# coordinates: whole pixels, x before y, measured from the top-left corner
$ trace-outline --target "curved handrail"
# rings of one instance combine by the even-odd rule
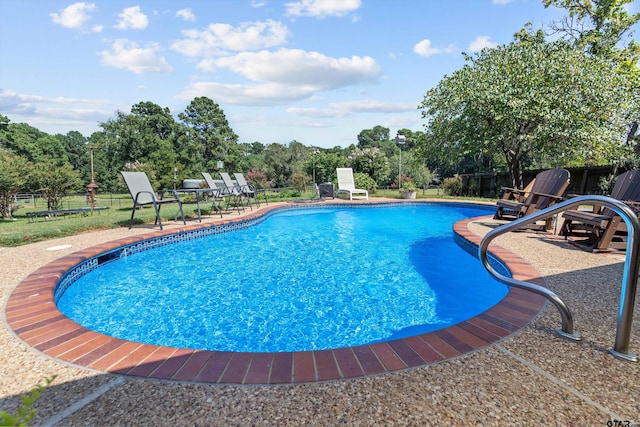
[[[479,257],[485,268],[498,280],[507,285],[531,291],[543,296],[552,302],[560,311],[562,319],[562,329],[558,332],[561,336],[578,341],[582,338],[573,329],[573,317],[571,312],[564,302],[554,293],[548,289],[531,283],[518,280],[500,274],[490,265],[488,257],[488,247],[492,240],[500,235],[518,229],[523,226],[548,217],[572,207],[588,204],[595,204],[607,206],[623,218],[627,225],[628,231],[628,237],[625,264],[618,316],[618,321],[614,348],[609,351],[616,357],[630,361],[638,361],[637,355],[629,353],[629,345],[640,261],[640,221],[632,208],[617,199],[603,196],[587,195],[573,198],[521,218],[492,230],[483,237],[479,247]]]

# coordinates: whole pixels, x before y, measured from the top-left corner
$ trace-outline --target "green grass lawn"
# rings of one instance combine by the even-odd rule
[[[0,247],[11,247],[61,237],[78,234],[86,231],[124,227],[128,227],[131,213],[132,201],[129,195],[110,194],[97,196],[96,207],[106,206],[110,209],[89,213],[60,216],[29,218],[25,213],[46,210],[46,204],[42,199],[38,199],[35,205],[29,203],[21,206],[14,212],[14,220],[0,220]],[[147,206],[137,211],[135,215],[134,224],[151,223],[155,222],[155,213],[153,207]],[[88,206],[85,197],[67,197],[63,199],[62,209],[86,208]],[[285,194],[270,196],[269,201],[283,201],[310,198],[316,197],[314,192],[293,195]],[[197,206],[190,197],[182,197],[185,216],[189,218],[197,218]],[[164,221],[172,220],[177,212],[177,204],[169,204],[161,208],[161,216]],[[418,190],[418,198],[451,198],[442,195],[442,192],[435,189],[430,189],[425,192]],[[399,192],[395,190],[379,190],[371,197],[399,198]],[[202,201],[201,205],[202,215],[208,215],[211,205],[210,201]]]
[[[128,227],[133,203],[129,195],[110,195],[105,197],[97,197],[96,207],[106,207],[110,209],[84,213],[45,217],[29,217],[25,214],[29,212],[48,210],[44,201],[38,200],[35,206],[31,204],[22,206],[14,212],[14,220],[0,220],[0,246],[9,247],[77,234],[85,231],[123,227]],[[135,213],[134,224],[151,223],[155,222],[155,213],[152,206],[146,206]],[[88,208],[85,197],[68,197],[63,200],[62,209]],[[162,206],[161,214],[162,220],[173,220],[178,210],[176,204]],[[195,203],[184,203],[183,207],[186,217],[197,218],[197,208]],[[203,214],[208,214],[211,203],[204,200],[201,204]]]

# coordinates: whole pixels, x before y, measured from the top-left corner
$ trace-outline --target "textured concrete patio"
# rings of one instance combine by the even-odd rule
[[[546,279],[546,285],[560,296],[573,311],[577,331],[583,335],[583,342],[575,343],[558,338],[553,332],[560,327],[560,315],[550,303],[529,325],[498,343],[472,353],[426,366],[360,378],[292,385],[213,385],[137,378],[104,373],[79,367],[45,355],[26,345],[7,325],[4,309],[10,294],[30,273],[62,256],[105,242],[150,232],[152,226],[136,226],[133,230],[117,229],[90,233],[12,248],[0,248],[0,296],[4,326],[0,332],[0,409],[14,413],[20,402],[20,396],[46,377],[56,374],[56,380],[38,402],[35,425],[363,425],[606,425],[610,419],[640,423],[640,364],[614,359],[607,351],[614,344],[624,257],[620,254],[594,254],[583,251],[555,236],[537,233],[513,233],[498,238],[496,244],[525,259]],[[640,354],[640,317],[637,298],[630,351]],[[484,218],[469,225],[469,230],[479,237],[496,225],[495,221]],[[178,228],[182,225],[171,223],[166,229]]]

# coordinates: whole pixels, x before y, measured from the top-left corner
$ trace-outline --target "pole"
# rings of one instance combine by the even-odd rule
[[[177,167],[174,166],[174,180],[173,178],[174,192],[175,192],[177,188]]]
[[[402,173],[401,169],[402,159],[402,145],[405,143],[406,139],[404,135],[397,134],[395,140],[395,141],[399,148],[399,163],[398,184],[398,189],[400,189],[401,183],[401,179]]]
[[[399,166],[398,185],[398,189],[400,189],[401,183],[401,164],[402,150],[400,145],[398,145],[399,147]]]
[[[93,153],[96,146],[87,146],[90,150],[90,155],[91,181],[87,188],[89,189],[89,193],[90,211],[92,216],[95,208],[95,190],[98,186],[95,184],[94,173],[94,158]]]

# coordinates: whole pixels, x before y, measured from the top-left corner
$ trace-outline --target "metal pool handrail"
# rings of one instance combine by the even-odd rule
[[[609,197],[593,195],[586,195],[573,198],[527,216],[521,218],[492,230],[485,235],[479,246],[479,257],[484,266],[492,276],[506,285],[528,290],[543,296],[552,302],[558,309],[562,317],[562,329],[557,333],[561,336],[577,341],[581,340],[581,336],[573,331],[573,317],[571,312],[564,302],[554,293],[547,288],[501,275],[490,265],[488,257],[488,248],[491,241],[498,236],[539,220],[580,205],[589,204],[604,205],[616,212],[626,222],[628,230],[628,238],[622,287],[621,291],[615,342],[613,349],[609,350],[612,355],[623,360],[638,362],[638,356],[629,352],[629,345],[640,262],[640,222],[637,216],[631,208],[619,200]]]

